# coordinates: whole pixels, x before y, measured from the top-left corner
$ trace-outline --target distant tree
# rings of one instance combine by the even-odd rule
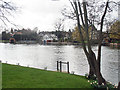
[[[110,38],[116,39],[120,40],[120,21],[117,21],[113,23],[110,27],[109,34],[110,34]]]
[[[75,29],[72,33],[72,37],[74,41],[81,42],[80,35],[78,28],[79,27],[75,27]],[[85,33],[83,30],[82,28],[82,33]],[[85,36],[85,35],[84,34],[84,36]]]
[[[73,41],[72,37],[72,33],[71,29],[69,29],[68,34],[69,36],[67,40],[68,42],[72,42]]]
[[[59,41],[63,41],[64,37],[63,33],[64,29],[64,19],[60,19],[62,18],[58,19],[58,22],[57,20],[54,26],[54,30],[55,28],[56,33],[55,33],[58,38]]]
[[[12,35],[14,32],[12,27],[11,30]]]
[[[2,40],[9,40],[10,38],[10,33],[8,33],[5,31],[3,31],[2,34]]]
[[[32,30],[37,33],[39,32],[39,31],[38,27],[36,27]]]
[[[91,35],[90,34],[91,38],[90,36],[91,40],[94,36],[94,31],[96,30],[100,30],[101,17],[104,11],[104,7],[106,6],[106,2],[103,0],[87,0],[87,9],[88,23],[91,24],[91,28],[92,27],[90,32],[92,33],[90,33]],[[114,11],[118,12],[117,5],[119,4],[113,0],[110,0],[109,3],[109,5],[107,9],[106,17],[104,17],[104,21],[103,25],[106,25],[106,27],[116,18],[112,16],[113,12]],[[70,9],[72,8],[70,7],[65,6],[61,12],[63,16],[68,17],[66,18],[71,19],[75,21],[77,18],[76,19],[76,15],[73,10],[74,9]],[[79,16],[81,19],[81,15],[80,15],[83,11],[82,7],[79,13]],[[84,19],[84,18],[80,20],[81,21],[85,20]],[[79,7],[84,5],[81,5],[83,4],[79,5]],[[72,5],[73,7],[73,4]]]
[[[75,29],[72,33],[72,36],[73,40],[80,42],[81,42],[80,34],[78,28],[79,27],[75,27]],[[84,26],[81,26],[81,30],[83,35],[83,39],[86,41],[87,40],[85,31],[83,27]],[[90,39],[91,41],[91,36],[92,38],[91,33],[92,27],[96,28],[93,26],[89,26],[88,31]],[[94,29],[94,32],[98,32],[97,31],[97,29]],[[98,37],[97,34],[96,36]],[[95,33],[95,34],[96,34],[97,33]]]

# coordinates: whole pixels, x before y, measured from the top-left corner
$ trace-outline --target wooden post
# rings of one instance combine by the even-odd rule
[[[59,71],[59,61],[57,61],[57,71]]]
[[[62,63],[65,64],[67,64],[67,71],[69,74],[69,62],[67,62],[57,61],[57,71],[63,72],[62,71]],[[60,71],[59,69],[60,66]]]
[[[62,62],[60,60],[60,72],[62,72]]]
[[[67,62],[67,68],[69,74],[69,62]]]

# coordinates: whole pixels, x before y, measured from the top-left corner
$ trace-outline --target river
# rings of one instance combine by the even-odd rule
[[[72,45],[44,45],[34,44],[30,45],[24,44],[15,44],[4,43],[0,43],[0,60],[4,63],[6,63],[7,60],[7,63],[11,64],[15,64],[19,63],[22,66],[27,66],[36,68],[43,69],[47,68],[47,70],[56,71],[57,67],[57,61],[68,61],[70,64],[70,72],[75,72],[75,74],[80,75],[85,75],[89,70],[88,63],[84,53],[81,47],[82,46]],[[102,54],[101,69],[103,76],[107,81],[112,82],[112,83],[117,85],[118,83],[118,57],[118,51],[120,51],[120,49],[113,49],[109,47],[105,46],[102,46]],[[93,46],[93,50],[97,53],[97,46]],[[63,70],[66,71],[66,67],[67,66],[63,65]]]

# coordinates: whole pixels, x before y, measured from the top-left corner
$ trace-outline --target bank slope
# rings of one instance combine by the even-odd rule
[[[65,73],[56,72],[43,70],[32,68],[24,67],[13,65],[6,64],[2,64],[2,87],[5,88],[91,88],[91,86],[83,76],[72,75]]]

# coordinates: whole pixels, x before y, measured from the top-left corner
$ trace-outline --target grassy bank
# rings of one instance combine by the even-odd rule
[[[5,88],[92,88],[90,84],[87,82],[87,78],[86,80],[85,77],[82,76],[72,75],[65,73],[56,72],[48,71],[37,69],[25,67],[18,66],[5,64],[2,64],[2,87]]]

